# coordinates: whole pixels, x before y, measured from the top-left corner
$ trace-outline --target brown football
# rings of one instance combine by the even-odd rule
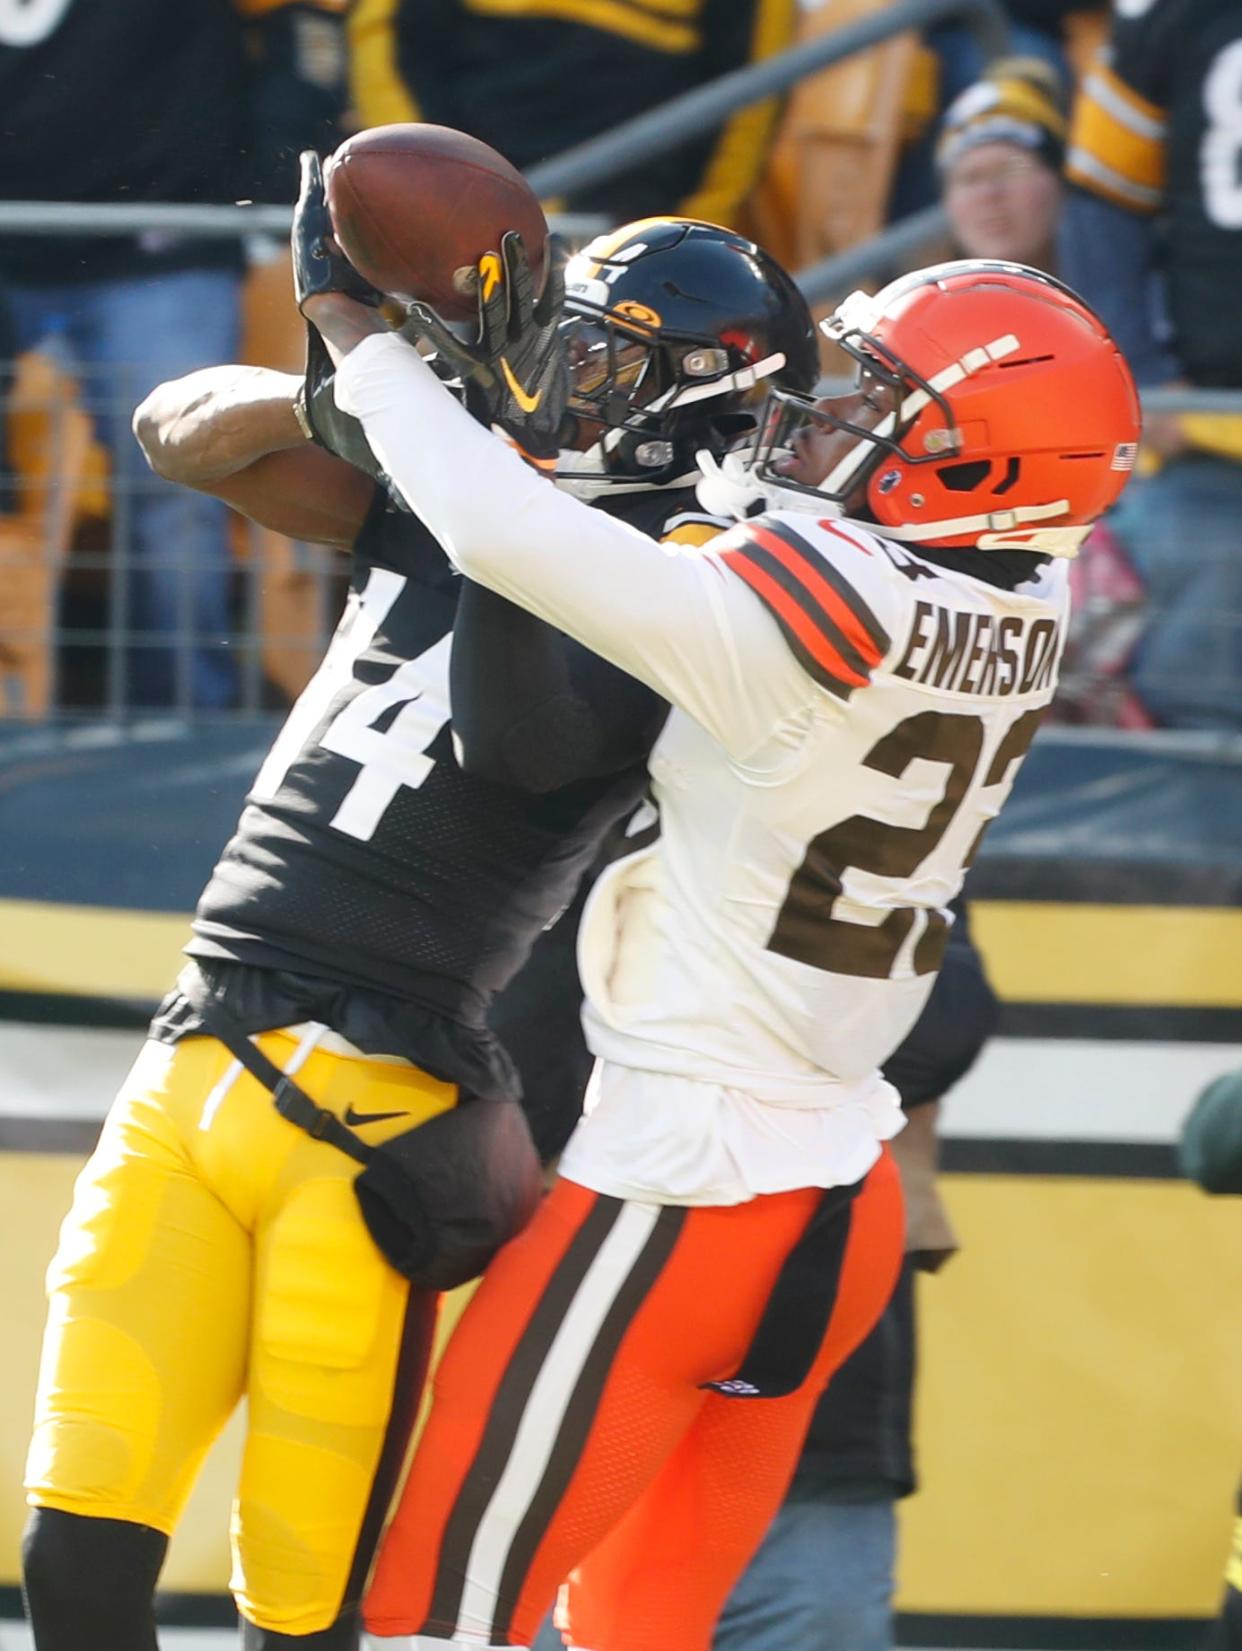
[[[410,123],[381,126],[355,135],[342,144],[324,167],[327,198],[336,239],[355,268],[381,292],[404,301],[420,298],[447,319],[467,319],[475,315],[475,267],[482,254],[498,250],[504,232],[519,231],[537,283],[542,277],[548,227],[540,203],[520,173],[493,148],[459,131],[435,125]]]

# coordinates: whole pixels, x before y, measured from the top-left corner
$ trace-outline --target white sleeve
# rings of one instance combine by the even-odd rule
[[[765,608],[711,556],[693,547],[660,544],[643,533],[559,491],[466,413],[407,342],[393,334],[370,337],[345,357],[336,375],[337,405],[360,419],[379,462],[460,571],[549,622],[649,685],[700,723],[739,761],[758,749],[783,719],[806,704],[815,693]]]

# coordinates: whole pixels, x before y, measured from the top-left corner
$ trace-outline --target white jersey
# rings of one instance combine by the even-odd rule
[[[858,524],[778,512],[744,524],[699,549],[663,546],[557,492],[458,410],[408,344],[388,337],[369,340],[344,361],[337,399],[362,419],[378,458],[464,572],[535,612],[657,688],[675,707],[650,761],[659,836],[609,869],[592,895],[579,940],[589,1042],[601,1059],[595,1108],[567,1150],[562,1171],[611,1194],[725,1202],[790,1186],[857,1180],[901,1123],[894,1094],[877,1072],[920,1015],[942,954],[954,898],[986,825],[998,812],[1053,692],[1068,612],[1064,562],[1013,592],[937,567]]]

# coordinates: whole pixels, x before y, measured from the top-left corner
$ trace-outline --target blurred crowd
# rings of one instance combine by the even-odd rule
[[[1164,0],[1116,7],[1009,0],[1009,55],[986,64],[976,34],[957,21],[893,39],[804,80],[787,98],[747,106],[714,131],[548,205],[613,222],[672,211],[744,228],[796,272],[868,239],[893,222],[942,201],[951,227],[944,254],[1016,259],[1057,273],[1105,315],[1146,388],[1242,389],[1242,312],[1232,297],[1242,265],[1242,14],[1222,0]],[[0,345],[5,487],[0,503],[0,715],[40,717],[52,709],[273,707],[287,702],[312,670],[341,592],[332,555],[242,526],[215,501],[151,477],[128,431],[133,406],[159,381],[229,359],[297,369],[303,348],[280,241],[265,235],[209,236],[154,219],[120,233],[87,234],[66,217],[51,234],[6,230],[0,240]],[[599,6],[590,0],[186,0],[174,19],[157,0],[34,0],[0,27],[0,201],[193,204],[290,201],[300,148],[330,149],[351,129],[420,118],[470,130],[527,169],[734,69],[889,8],[884,0],[696,0]],[[1242,560],[1233,543],[1242,495],[1242,415],[1195,410],[1149,417],[1136,481],[1075,566],[1078,606],[1059,715],[1118,727],[1242,727]]]
[[[957,22],[898,37],[807,79],[789,97],[744,107],[718,130],[547,205],[614,223],[672,211],[745,229],[796,272],[866,240],[910,214],[942,202],[949,225],[942,255],[1020,260],[1062,277],[1102,313],[1146,387],[1242,388],[1242,10],[1231,0],[1163,0],[1107,6],[1009,0],[1010,52],[987,64],[975,34]],[[315,667],[343,589],[341,558],[237,522],[218,502],[150,475],[129,432],[133,408],[160,381],[234,359],[297,370],[304,346],[281,241],[266,235],[209,236],[151,220],[112,234],[3,232],[0,253],[0,437],[4,453],[0,522],[0,715],[37,719],[54,710],[271,708],[291,701]],[[422,118],[471,131],[526,169],[737,68],[886,9],[888,0],[617,0],[184,0],[173,9],[160,0],[29,0],[0,23],[0,201],[194,205],[292,201],[300,149],[330,150],[352,129]],[[1192,411],[1149,418],[1135,482],[1075,562],[1076,612],[1057,710],[1062,720],[1127,728],[1242,729],[1242,415]],[[972,952],[945,976],[961,997],[961,1047],[939,1052],[935,1072],[906,1073],[908,1185],[919,1197],[908,1263],[895,1304],[819,1416],[760,1587],[739,1593],[719,1645],[796,1644],[801,1630],[866,1651],[890,1644],[894,1501],[914,1488],[910,1440],[916,1273],[936,1270],[956,1248],[934,1196],[936,1100],[965,1069],[992,1026],[992,998]],[[838,1598],[826,1597],[800,1545],[851,1543]]]

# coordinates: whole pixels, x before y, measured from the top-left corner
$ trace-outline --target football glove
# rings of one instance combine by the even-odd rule
[[[418,302],[410,307],[406,329],[432,344],[440,361],[462,380],[468,409],[481,421],[502,432],[527,460],[541,469],[554,469],[569,390],[568,364],[559,328],[564,292],[565,249],[556,237],[548,237],[547,272],[543,294],[538,299],[520,235],[511,231],[503,237],[500,255],[487,253],[478,264],[478,339],[471,344],[458,340],[430,308]]]
[[[335,240],[326,199],[321,161],[315,150],[305,150],[300,155],[301,185],[293,217],[291,244],[295,298],[300,311],[308,298],[327,293],[340,293],[358,302],[374,307],[381,303],[382,295],[353,268]]]
[[[294,398],[294,414],[306,439],[341,458],[382,485],[403,508],[409,508],[393,487],[370,446],[361,422],[338,407],[334,394],[336,371],[326,346],[317,328],[308,320],[305,374]],[[449,366],[432,355],[427,362],[458,399],[465,399],[462,387]]]
[[[294,400],[294,413],[303,432],[310,441],[343,459],[375,480],[384,481],[384,474],[368,442],[361,422],[338,407],[334,398],[335,369],[325,344],[316,327],[307,321],[307,354],[305,374]]]

